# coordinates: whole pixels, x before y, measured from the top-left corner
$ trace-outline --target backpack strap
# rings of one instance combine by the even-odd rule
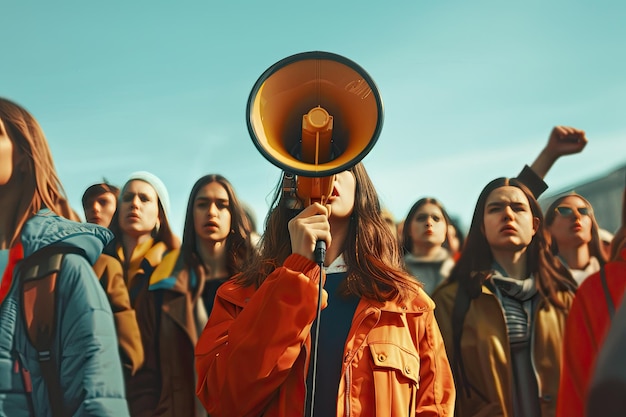
[[[458,383],[464,389],[465,393],[469,398],[470,395],[469,388],[466,375],[464,370],[461,347],[461,341],[465,317],[470,306],[471,300],[465,289],[459,283],[452,312],[453,347],[454,351],[454,356],[452,359],[452,368],[457,375]]]
[[[615,312],[615,308],[608,286],[604,265],[602,265],[600,269],[600,275],[601,281],[603,288],[604,293],[610,320],[613,318]]]
[[[51,351],[56,335],[56,284],[59,271],[60,273],[63,257],[69,253],[79,254],[86,257],[84,250],[77,247],[55,244],[43,248],[27,257],[18,265],[17,276],[20,281],[22,293],[22,312],[29,340],[37,352],[42,375],[48,392],[48,397],[53,417],[63,416],[63,393],[61,387],[57,365],[54,356]]]
[[[465,394],[469,399],[471,396],[471,391],[473,391],[486,402],[488,402],[487,397],[476,387],[468,380],[464,367],[462,353],[461,342],[465,317],[469,309],[472,299],[466,288],[460,283],[459,283],[452,312],[452,323],[453,343],[454,355],[451,362],[451,366],[456,378],[456,383],[461,386]]]

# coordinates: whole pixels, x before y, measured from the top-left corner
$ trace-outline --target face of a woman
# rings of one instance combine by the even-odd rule
[[[9,137],[3,122],[0,118],[0,186],[8,183],[11,177],[13,172],[14,146],[12,141]]]
[[[195,232],[199,240],[211,242],[222,242],[226,240],[229,235],[231,227],[231,219],[230,202],[228,194],[225,188],[218,182],[212,182],[201,187],[196,195],[193,205],[194,227]]]
[[[122,193],[119,208],[119,223],[120,227],[124,233],[135,237],[139,237],[150,234],[157,224],[159,211],[157,193],[151,185],[141,180],[131,180],[125,187]]]
[[[424,203],[414,214],[410,223],[410,234],[412,241],[414,247],[426,247],[441,246],[445,241],[447,230],[447,224],[443,213],[439,207],[432,203]]]
[[[97,224],[104,227],[108,227],[110,224],[116,209],[117,202],[114,194],[110,192],[105,192],[90,199],[84,206],[84,210],[87,222]]]
[[[533,216],[528,199],[520,188],[512,186],[503,186],[492,191],[487,198],[484,212],[483,231],[488,242],[493,250],[506,251],[520,251],[529,245],[539,226],[539,219]]]
[[[589,243],[592,238],[592,221],[589,213],[590,209],[587,204],[583,200],[576,196],[569,196],[564,198],[555,210],[556,211],[553,223],[549,226],[549,231],[560,249],[568,247],[577,247]]]
[[[354,208],[356,188],[356,180],[354,174],[350,171],[343,171],[334,176],[332,192],[326,203],[331,205],[331,218],[338,219],[348,219],[352,213]]]

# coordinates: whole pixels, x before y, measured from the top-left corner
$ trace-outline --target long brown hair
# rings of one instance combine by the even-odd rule
[[[407,300],[420,285],[404,271],[400,249],[397,241],[382,217],[379,198],[373,184],[361,162],[349,169],[356,178],[355,203],[343,249],[344,259],[348,268],[349,276],[345,283],[344,291],[361,297],[383,302],[397,298],[401,301]],[[261,240],[261,255],[258,261],[250,265],[237,279],[242,285],[260,285],[271,272],[282,264],[291,253],[288,225],[289,220],[297,213],[291,208],[288,199],[282,197],[282,177],[276,189],[271,209],[266,217],[264,233]]]
[[[9,136],[15,147],[20,149],[25,158],[13,170],[19,170],[19,174],[22,179],[21,196],[18,205],[17,215],[12,226],[11,247],[16,242],[26,221],[36,214],[41,208],[47,208],[58,215],[75,221],[79,220],[78,214],[70,207],[64,190],[55,168],[49,145],[42,129],[37,121],[26,109],[7,99],[0,97],[0,115]]]
[[[575,291],[576,284],[568,271],[563,265],[549,250],[550,237],[544,225],[543,215],[540,206],[532,193],[524,184],[516,179],[498,178],[486,185],[480,194],[477,202],[464,248],[459,259],[450,274],[449,281],[458,281],[460,286],[473,298],[479,296],[483,284],[490,276],[492,272],[494,259],[491,249],[483,230],[485,206],[488,197],[495,189],[506,186],[513,186],[521,189],[528,199],[532,214],[539,219],[539,225],[536,232],[527,248],[527,273],[535,276],[537,289],[541,297],[550,304],[561,308],[565,307],[556,294],[561,291]]]
[[[184,226],[181,251],[185,264],[189,267],[197,267],[202,265],[197,250],[197,237],[194,225],[194,203],[199,190],[206,185],[215,182],[223,186],[229,198],[229,210],[231,217],[231,232],[226,240],[226,246],[227,260],[226,265],[230,277],[241,271],[254,260],[258,252],[251,239],[252,228],[243,206],[239,200],[231,183],[224,176],[217,174],[209,174],[198,179],[192,188],[188,201]]]
[[[412,222],[416,212],[423,206],[426,204],[432,204],[438,207],[442,213],[447,226],[451,225],[451,220],[442,203],[434,197],[425,197],[416,201],[410,209],[406,217],[405,218],[401,241],[402,241],[404,253],[411,253],[413,249],[413,240],[410,235],[411,231],[410,223]],[[447,230],[446,232],[446,236],[442,246],[448,248],[449,246]]]
[[[556,209],[566,197],[577,197],[582,201],[589,210],[589,215],[591,222],[591,240],[588,245],[590,255],[596,257],[602,266],[607,261],[605,253],[602,249],[599,234],[599,226],[597,222],[590,202],[578,193],[573,192],[562,196],[553,201],[546,210],[545,221],[546,226],[549,227],[553,224],[556,217]],[[551,246],[550,247],[552,254],[557,255],[560,253],[556,239],[552,238]]]

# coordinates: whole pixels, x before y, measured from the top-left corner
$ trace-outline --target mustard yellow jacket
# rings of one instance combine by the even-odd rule
[[[464,392],[459,380],[457,383],[456,417],[487,417],[492,416],[513,417],[512,374],[510,349],[503,309],[497,296],[484,284],[478,298],[472,300],[465,318],[461,342],[464,369],[470,383],[478,389],[486,398],[484,399],[474,391],[468,397]],[[542,417],[555,416],[560,373],[562,342],[567,312],[550,306],[546,309],[541,308],[543,304],[537,303],[531,337],[531,359],[533,364],[539,390],[538,394]],[[433,297],[436,307],[435,314],[442,333],[449,359],[452,363],[455,354],[453,340],[452,313],[458,288],[458,282],[445,282],[434,292]],[[573,299],[573,294],[569,292],[560,292],[559,297],[569,310]]]
[[[301,417],[304,411],[306,390],[305,383],[311,345],[310,328],[315,317],[320,269],[317,264],[299,255],[291,254],[282,266],[269,275],[259,288],[242,287],[231,280],[220,286],[212,313],[196,347],[196,364],[198,376],[197,394],[212,417],[232,416]],[[379,303],[363,299],[358,304],[345,345],[341,381],[338,389],[337,416],[367,417],[432,416],[449,416],[453,415],[455,394],[452,376],[442,339],[433,313],[434,303],[425,293],[421,292],[404,306],[393,302]]]

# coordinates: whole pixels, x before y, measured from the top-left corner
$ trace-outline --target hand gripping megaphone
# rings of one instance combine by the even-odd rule
[[[285,172],[287,180],[292,180],[293,189],[304,206],[318,201],[323,204],[331,192],[333,175],[356,165],[373,147],[382,129],[383,117],[383,103],[373,80],[359,65],[344,57],[333,53],[315,51],[296,54],[280,60],[265,71],[254,84],[247,103],[247,127],[255,145],[264,157]]]

